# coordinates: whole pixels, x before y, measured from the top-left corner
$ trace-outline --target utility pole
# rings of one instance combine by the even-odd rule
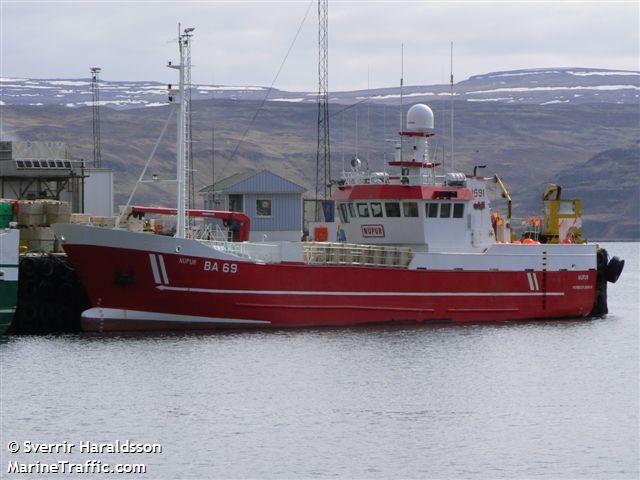
[[[318,97],[317,146],[316,169],[315,202],[315,220],[320,222],[320,212],[318,202],[320,196],[324,199],[331,196],[331,184],[330,134],[329,121],[328,76],[328,0],[318,0],[318,71]]]
[[[99,74],[101,71],[101,67],[91,67],[90,70],[92,78],[91,85],[93,117],[93,166],[96,168],[101,168],[101,150],[100,127],[99,104]]]

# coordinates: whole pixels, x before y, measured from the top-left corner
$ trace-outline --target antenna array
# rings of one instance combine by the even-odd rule
[[[99,103],[99,74],[102,68],[98,67],[91,67],[90,70],[92,78],[91,84],[93,119],[93,145],[94,149],[93,154],[93,165],[97,168],[101,168],[101,149],[100,126]]]
[[[315,220],[320,222],[320,212],[318,204],[319,196],[326,200],[331,194],[331,184],[330,133],[328,87],[328,0],[318,0],[318,81],[318,98],[317,145],[316,168],[315,201]]]

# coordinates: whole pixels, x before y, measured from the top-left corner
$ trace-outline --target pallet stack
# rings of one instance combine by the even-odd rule
[[[53,231],[49,226],[53,223],[68,223],[71,219],[71,207],[69,203],[55,200],[20,200],[18,203],[17,223],[20,230],[20,243],[22,247],[28,251],[51,252],[56,252],[60,250],[55,238]]]

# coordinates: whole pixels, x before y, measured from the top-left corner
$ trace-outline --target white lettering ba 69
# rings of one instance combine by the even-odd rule
[[[214,272],[229,273],[233,274],[237,273],[238,265],[234,263],[223,262],[209,261],[204,261],[204,270]]]

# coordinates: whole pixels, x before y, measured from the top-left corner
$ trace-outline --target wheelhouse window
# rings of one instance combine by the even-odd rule
[[[349,215],[351,218],[355,218],[357,217],[355,207],[353,203],[349,203],[348,206]]]
[[[271,199],[256,199],[256,215],[259,217],[272,217],[272,203]]]
[[[463,218],[464,214],[464,204],[462,203],[454,203],[453,210],[453,218]]]
[[[368,218],[369,216],[369,208],[367,203],[359,203],[355,204],[357,205],[358,216],[362,218]]]
[[[438,214],[438,203],[426,203],[425,205],[426,209],[425,212],[427,217],[430,218],[437,218]]]
[[[400,209],[400,204],[397,202],[386,202],[385,204],[385,208],[386,216],[389,217],[399,217],[401,216]]]
[[[440,218],[450,218],[451,214],[451,203],[442,203],[440,207]]]
[[[403,204],[403,211],[404,217],[418,217],[419,215],[418,210],[418,206],[417,202],[406,202],[404,203]]]
[[[378,202],[372,202],[371,205],[371,211],[372,217],[383,217],[383,213],[382,204]]]
[[[347,204],[343,203],[339,203],[339,212],[341,219],[342,223],[349,223],[349,218],[347,208]]]

